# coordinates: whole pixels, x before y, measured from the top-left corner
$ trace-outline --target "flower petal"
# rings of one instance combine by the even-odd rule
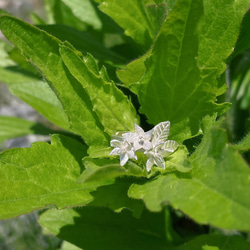
[[[127,154],[122,154],[120,157],[120,165],[123,166],[125,165],[129,158]]]
[[[116,139],[112,139],[110,142],[111,147],[120,147],[122,143],[122,141]]]
[[[165,162],[163,158],[159,155],[155,155],[154,157],[154,161],[157,166],[162,168],[165,169]]]
[[[125,133],[121,136],[123,136],[123,140],[124,140],[130,143],[134,143],[134,141],[135,141],[137,137],[135,133],[129,132],[127,133]]]
[[[137,156],[133,150],[131,150],[127,152],[127,154],[129,158],[137,160]]]
[[[173,152],[177,149],[179,145],[176,141],[172,140],[169,140],[165,142],[163,146],[164,151],[165,150],[169,150],[167,151]]]
[[[139,136],[144,135],[144,131],[139,125],[135,124],[135,133]]]
[[[120,149],[116,147],[117,148],[115,148],[108,154],[111,155],[120,155]]]
[[[149,172],[154,164],[154,159],[152,158],[148,158],[148,159],[146,163],[146,168],[147,172]]]
[[[155,146],[160,143],[162,143],[166,141],[168,137],[170,129],[170,123],[169,121],[165,121],[158,124],[153,128],[152,135],[152,142],[153,146]]]

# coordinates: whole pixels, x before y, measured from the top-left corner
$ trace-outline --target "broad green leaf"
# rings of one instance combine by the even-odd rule
[[[88,158],[88,157],[83,159],[83,165],[84,165],[86,169],[81,175],[78,179],[79,182],[97,181],[102,180],[106,180],[104,179],[111,180],[117,178],[117,177],[126,175],[129,176],[146,177],[147,175],[146,171],[141,168],[136,164],[134,162],[130,161],[125,165],[127,166],[120,166],[120,163],[118,159],[98,159]]]
[[[181,246],[177,247],[176,250],[217,250],[215,249],[222,250],[227,250],[246,249],[250,249],[250,243],[246,241],[243,237],[236,235],[232,236],[218,235],[201,235],[190,241]]]
[[[67,41],[71,43],[77,50],[79,50],[84,53],[84,54],[89,53],[95,57],[97,59],[110,64],[114,63],[117,64],[124,65],[126,61],[123,57],[116,53],[108,49],[89,32],[85,31],[80,32],[74,28],[63,25],[58,24],[56,25],[40,25],[39,28],[46,31],[47,32],[56,37],[62,41]]]
[[[147,18],[148,16],[149,21],[151,24],[152,33],[152,37],[155,38],[157,35],[164,20],[166,16],[166,9],[165,5],[158,5],[160,6],[152,5],[148,5],[150,6],[146,6]]]
[[[59,211],[54,209],[49,210],[42,214],[39,219],[39,223],[58,237],[68,241],[83,249],[94,250],[98,249],[107,250],[128,250],[132,249],[141,250],[153,249],[158,250],[167,249],[171,249],[172,246],[165,240],[164,223],[163,213],[150,213],[145,210],[140,219],[134,218],[129,211],[125,210],[118,214],[106,208],[97,208],[87,206],[77,210],[67,209]]]
[[[150,123],[155,124],[168,120],[172,123],[170,132],[172,137],[180,143],[184,140],[199,133],[199,121],[207,114],[211,114],[215,112],[222,113],[228,109],[228,104],[216,104],[215,101],[218,93],[216,77],[217,69],[200,69],[197,64],[197,56],[207,52],[200,49],[198,27],[203,16],[203,4],[201,0],[196,1],[192,0],[178,0],[174,7],[163,24],[154,46],[150,52],[151,56],[145,60],[146,71],[139,84],[136,84],[137,91],[141,107],[141,111],[147,115]],[[230,39],[231,45],[236,40]]]
[[[102,25],[101,21],[99,18],[95,8],[93,5],[93,2],[89,0],[83,0],[85,1],[79,0],[62,0],[63,3],[69,7],[72,11],[72,13],[82,21],[90,25],[95,29],[101,29]]]
[[[201,68],[208,68],[212,67],[217,68],[218,74],[224,73],[226,67],[225,61],[233,51],[239,34],[240,28],[241,23],[244,15],[248,9],[249,5],[249,0],[243,0],[239,1],[231,0],[216,0],[214,1],[204,0],[204,16],[200,27],[199,34],[199,49],[198,58],[197,62]]]
[[[96,191],[90,193],[93,197],[93,201],[87,205],[93,206],[106,207],[110,208],[116,212],[121,212],[124,208],[128,209],[132,212],[134,217],[138,218],[142,215],[141,214],[144,209],[144,205],[142,201],[129,198],[127,195],[128,190],[130,185],[134,182],[134,178],[118,178],[113,184],[105,186],[98,187]]]
[[[45,32],[38,29],[16,18],[8,16],[0,16],[0,27],[5,36],[20,49],[22,53],[40,69],[52,87],[61,102],[70,122],[70,129],[77,134],[81,135],[85,141],[90,146],[103,146],[108,144],[107,139],[102,127],[92,110],[93,108],[89,98],[87,94],[80,84],[70,74],[63,63],[59,53],[59,45],[60,41]]]
[[[124,94],[115,86],[113,82],[108,82],[100,76],[99,72],[96,70],[97,68],[96,64],[93,58],[89,55],[82,60],[74,51],[69,48],[65,46],[61,46],[60,52],[63,60],[65,64],[68,68],[71,73],[82,85],[89,95],[93,105],[93,108],[102,124],[106,133],[110,135],[114,135],[118,131],[132,131],[134,127],[134,123],[138,123],[136,116],[136,112],[132,104]],[[93,68],[95,69],[93,72]]]
[[[158,4],[162,3],[166,3],[167,9],[167,14],[169,14],[172,10],[177,1],[178,0],[156,0],[154,1]]]
[[[8,139],[26,135],[31,134],[49,135],[53,131],[39,123],[38,123],[26,120],[20,118],[12,117],[0,116],[0,142],[2,142]]]
[[[180,173],[170,173],[166,175],[161,175],[142,185],[133,184],[129,191],[129,196],[133,198],[143,199],[147,207],[152,211],[160,211],[164,205],[170,203],[175,209],[179,209],[197,222],[203,224],[210,224],[217,227],[228,229],[234,229],[246,231],[250,229],[250,202],[249,198],[250,186],[250,171],[249,167],[243,159],[232,146],[227,144],[225,131],[219,128],[215,128],[209,129],[208,124],[212,122],[207,117],[204,121],[205,127],[205,133],[202,142],[196,150],[188,160],[193,166],[192,171],[186,174]]]
[[[0,173],[1,179],[0,186],[1,190],[0,199],[0,219],[5,219],[13,217],[36,210],[55,206],[59,208],[74,206],[84,205],[94,200],[90,193],[100,185],[106,184],[100,181],[98,184],[94,182],[86,184],[80,184],[75,181],[79,176],[83,167],[81,161],[82,157],[86,154],[86,146],[70,138],[63,136],[55,135],[51,137],[51,144],[43,142],[37,142],[32,144],[31,148],[15,149],[7,150],[0,154]]]
[[[156,14],[154,21],[152,23],[152,16],[149,18],[143,2],[142,0],[129,0],[125,1],[107,0],[103,0],[99,7],[101,11],[102,11],[109,16],[121,26],[125,30],[125,34],[133,38],[139,45],[143,46],[144,50],[149,48],[152,44],[154,37],[158,31],[157,26],[159,29],[159,23],[163,18],[163,10],[162,12],[163,6],[159,7],[158,17]],[[157,7],[155,7],[155,8],[157,12]]]

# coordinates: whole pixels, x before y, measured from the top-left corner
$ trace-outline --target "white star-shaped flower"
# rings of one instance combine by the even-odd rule
[[[135,133],[129,132],[122,134],[122,138],[123,137],[125,141],[127,141],[132,144],[133,144],[134,151],[140,151],[144,152],[146,150],[150,150],[152,147],[151,138],[151,134],[152,130],[145,132],[144,131],[141,127],[136,124],[135,125]]]
[[[112,139],[110,143],[111,146],[115,148],[110,152],[110,155],[120,155],[120,165],[123,166],[125,165],[127,161],[131,158],[132,159],[136,159],[137,161],[137,157],[134,150],[132,145],[127,141],[124,141],[123,138],[116,137],[116,139]]]
[[[148,172],[150,171],[153,165],[155,165],[164,169],[165,169],[165,164],[164,157],[166,157],[170,154],[174,152],[177,148],[178,147],[178,143],[172,140],[168,140],[168,141],[159,144],[152,149],[153,150],[145,151],[144,153],[147,157],[146,168]]]
[[[164,158],[175,151],[178,147],[178,143],[171,140],[167,140],[168,138],[170,127],[170,121],[166,121],[158,124],[151,130],[146,132],[139,126],[135,123],[135,132],[117,132],[112,138],[110,144],[114,149],[110,153],[110,155],[120,155],[120,165],[124,166],[129,159],[133,159],[137,160],[136,152],[143,152],[147,157],[146,168],[149,173],[153,165],[155,165],[164,169],[165,169],[165,162]]]

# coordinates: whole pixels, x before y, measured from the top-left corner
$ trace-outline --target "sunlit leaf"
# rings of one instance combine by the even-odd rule
[[[142,112],[146,114],[150,123],[155,124],[168,120],[171,122],[171,138],[180,142],[199,133],[199,125],[200,121],[206,114],[221,113],[225,112],[229,108],[228,104],[216,104],[216,95],[221,94],[221,87],[218,83],[216,77],[224,71],[226,67],[225,60],[231,54],[231,49],[235,44],[239,30],[241,19],[248,6],[248,1],[238,2],[230,1],[225,9],[223,4],[218,2],[211,7],[212,3],[208,1],[178,0],[167,17],[161,28],[160,32],[145,62],[146,70],[138,85],[138,83],[131,86],[131,90],[138,94]],[[233,19],[229,22],[225,21],[229,15]],[[222,27],[219,32],[216,27],[221,25]],[[218,42],[218,37],[220,37],[220,42]],[[210,9],[214,10],[213,14]],[[133,65],[137,66],[134,61]]]
[[[143,46],[144,49],[148,49],[151,45],[155,36],[158,32],[159,27],[165,16],[165,10],[164,6],[160,6],[158,10],[157,7],[151,7],[149,11],[153,12],[153,8],[155,8],[155,16],[150,18],[145,8],[144,4],[142,0],[131,0],[123,1],[107,0],[103,0],[99,7],[101,11],[102,11],[111,17],[115,21],[125,30],[125,34],[132,37],[139,45]],[[121,16],[120,13],[124,13]]]
[[[106,183],[101,181],[98,183],[94,182],[87,184],[75,183],[83,168],[81,159],[86,153],[86,146],[65,136],[54,135],[51,139],[51,144],[43,142],[37,142],[32,144],[31,148],[16,149],[7,150],[0,154],[0,174],[1,178],[0,187],[2,191],[0,195],[0,219],[5,219],[13,217],[36,210],[51,207],[55,207],[62,208],[70,206],[75,206],[84,205],[94,200],[90,193],[99,186]]]
[[[104,127],[105,132],[110,135],[114,135],[118,131],[128,131],[133,129],[134,123],[138,123],[135,110],[131,103],[123,93],[115,86],[113,82],[108,82],[101,78],[97,67],[95,62],[93,58],[89,55],[83,58],[83,60],[72,50],[65,46],[61,46],[60,52],[63,60],[66,65],[73,76],[81,83],[83,87],[89,95],[93,105],[93,108],[99,118],[101,122]],[[93,72],[93,68],[95,69]]]
[[[248,195],[250,191],[250,171],[249,167],[243,159],[233,147],[227,144],[225,131],[219,128],[211,128],[211,118],[204,119],[205,133],[202,143],[188,160],[193,167],[190,173],[169,173],[166,175],[161,175],[142,185],[133,184],[129,191],[129,196],[133,198],[143,199],[149,210],[154,211],[160,211],[164,205],[169,203],[176,209],[181,210],[190,217],[199,223],[204,224],[210,224],[220,228],[244,230],[250,230],[250,203]]]
[[[100,29],[102,26],[102,24],[100,20],[93,5],[93,2],[89,0],[83,0],[85,1],[79,0],[62,0],[62,2],[70,8],[75,16],[79,18],[82,21],[92,26],[96,29]]]
[[[102,127],[92,110],[93,108],[91,103],[87,94],[80,84],[73,78],[65,67],[59,54],[59,45],[60,41],[47,33],[16,18],[8,16],[0,16],[0,27],[5,36],[20,49],[22,53],[40,69],[54,90],[61,102],[67,116],[70,121],[70,129],[77,134],[81,135],[88,145],[101,147],[103,145],[107,145],[107,139]]]
[[[86,169],[78,179],[79,182],[81,182],[105,180],[105,179],[110,180],[114,179],[120,176],[129,176],[146,177],[147,175],[145,171],[136,164],[132,162],[129,161],[126,165],[127,166],[120,166],[120,163],[118,159],[102,159],[84,158],[83,161],[83,165],[84,165]]]

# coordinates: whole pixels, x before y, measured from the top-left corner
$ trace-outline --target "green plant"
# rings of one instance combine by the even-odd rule
[[[234,118],[235,110],[242,110],[241,106],[235,108],[235,99],[240,87],[232,89],[231,80],[242,86],[238,76],[245,77],[247,70],[236,70],[242,62],[241,57],[250,46],[247,32],[249,0],[211,0],[134,0],[120,1],[110,0],[82,1],[56,0],[46,2],[49,25],[33,14],[37,28],[3,12],[0,18],[0,28],[5,36],[15,47],[8,44],[2,46],[3,65],[0,69],[0,79],[9,85],[10,91],[28,103],[56,126],[46,127],[40,124],[15,118],[0,117],[0,139],[5,139],[30,133],[51,134],[51,143],[36,142],[29,148],[17,148],[4,151],[0,155],[1,192],[0,199],[0,219],[6,219],[40,209],[49,209],[40,216],[40,224],[59,237],[84,249],[250,249],[250,244],[247,239],[250,228],[250,173],[247,152],[250,148],[249,134],[243,139],[231,128],[242,121]],[[165,145],[149,153],[150,146],[133,151],[131,144],[141,136],[146,140],[144,132],[157,127],[162,126],[163,135],[157,142]],[[225,71],[227,63],[232,68],[228,81],[230,88],[227,94]],[[156,133],[154,129],[149,140],[152,145]],[[244,134],[248,129],[247,125],[242,129]],[[243,108],[249,107],[245,100]],[[6,52],[12,60],[6,59]],[[138,133],[133,135],[135,126]],[[117,155],[121,154],[121,164]],[[246,93],[243,99],[248,101]]]

